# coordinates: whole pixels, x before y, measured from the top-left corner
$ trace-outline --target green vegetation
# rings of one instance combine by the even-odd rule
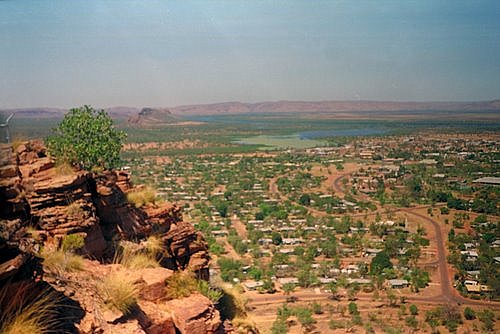
[[[64,236],[64,237],[62,241],[62,250],[68,252],[72,252],[81,248],[85,245],[85,241],[82,235],[76,234],[71,234]]]
[[[393,267],[393,266],[388,255],[385,251],[384,251],[377,253],[375,257],[373,258],[371,263],[370,266],[370,273],[374,275],[376,275],[381,274],[384,270],[385,269],[389,269]]]
[[[43,259],[43,264],[46,269],[54,274],[60,275],[67,271],[78,271],[83,269],[84,262],[82,257],[71,252],[51,247],[46,247],[41,250],[41,255]]]
[[[175,272],[172,276],[167,279],[167,285],[165,295],[167,299],[178,299],[187,297],[198,290],[199,287],[197,281],[194,276],[188,273],[182,272]]]
[[[308,331],[311,327],[316,321],[313,317],[313,309],[306,307],[291,307],[285,304],[280,308],[278,309],[276,318],[271,329],[272,333],[288,333],[287,319],[292,316],[295,316],[305,331]]]
[[[125,133],[114,128],[112,119],[106,114],[104,110],[97,111],[89,106],[82,106],[84,107],[71,109],[55,129],[53,134],[47,138],[47,145],[50,153],[60,162],[65,162],[76,165],[87,170],[113,168],[117,166],[120,159],[120,151],[125,137]]]
[[[464,318],[467,320],[472,320],[476,318],[476,314],[474,310],[472,308],[468,307],[467,306],[464,310]]]

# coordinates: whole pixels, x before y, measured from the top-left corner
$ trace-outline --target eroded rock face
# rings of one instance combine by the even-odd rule
[[[183,334],[200,333],[205,333],[209,334],[216,333],[222,333],[221,323],[219,313],[208,299],[202,295],[198,294],[194,294],[186,298],[173,300],[166,302],[167,308],[171,310],[174,323],[177,329]]]
[[[122,172],[108,172],[97,175],[84,171],[78,171],[56,166],[40,141],[32,141],[21,145],[14,151],[11,146],[0,145],[0,281],[22,278],[32,282],[40,281],[42,272],[40,259],[36,255],[43,244],[60,245],[62,239],[69,234],[77,234],[84,237],[85,245],[80,252],[100,261],[85,261],[85,269],[81,272],[60,273],[55,277],[46,272],[43,280],[78,306],[82,313],[74,327],[81,333],[213,333],[224,332],[218,312],[207,298],[196,294],[182,300],[165,302],[163,298],[167,278],[177,270],[191,270],[201,278],[208,280],[208,265],[209,259],[206,243],[192,225],[182,221],[181,209],[175,205],[167,204],[138,209],[127,202],[125,192],[131,189],[128,173]],[[165,268],[155,268],[136,271],[120,268],[115,264],[103,264],[111,259],[117,242],[125,240],[137,241],[153,234],[160,238],[164,247],[162,264]],[[104,311],[97,284],[114,270],[126,270],[125,277],[133,281],[140,293],[137,307],[131,316]]]
[[[23,227],[31,226],[49,242],[59,244],[61,239],[67,234],[79,234],[85,237],[85,246],[82,251],[92,257],[101,258],[113,253],[116,242],[120,240],[138,240],[153,234],[162,236],[166,250],[165,264],[172,270],[194,270],[200,277],[207,278],[208,268],[208,254],[206,244],[199,233],[188,223],[182,222],[181,208],[171,204],[164,204],[160,207],[150,206],[143,209],[137,209],[127,201],[125,192],[131,188],[129,175],[124,171],[116,172],[108,171],[98,175],[87,172],[56,167],[52,159],[46,155],[46,151],[41,141],[32,141],[21,145],[14,151],[10,146],[4,145],[0,147],[1,156],[0,161],[0,218],[8,220],[20,219]]]
[[[169,251],[170,257],[166,257],[163,261],[167,267],[173,267],[174,270],[183,270],[187,269],[197,274],[199,278],[207,280],[209,275],[208,270],[209,257],[206,248],[206,244],[199,233],[195,231],[192,225],[185,222],[181,221],[172,225],[172,226],[162,239],[164,247]]]

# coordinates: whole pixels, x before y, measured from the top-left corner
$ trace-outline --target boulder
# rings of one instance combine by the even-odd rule
[[[220,315],[208,298],[196,293],[188,297],[181,299],[177,299],[166,302],[167,308],[171,311],[175,327],[183,334],[200,334],[221,333],[222,329]]]

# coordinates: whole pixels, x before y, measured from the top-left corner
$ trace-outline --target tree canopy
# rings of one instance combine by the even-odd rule
[[[384,251],[377,253],[375,257],[373,258],[371,262],[370,269],[371,274],[377,275],[382,273],[384,269],[393,267],[392,263],[391,263],[389,255]]]
[[[105,169],[115,168],[118,164],[120,159],[119,155],[126,135],[123,131],[115,129],[112,119],[107,114],[104,110],[96,110],[86,105],[79,108],[74,108],[69,111],[47,139],[47,144],[50,154],[55,157],[57,161],[77,165],[86,170]]]

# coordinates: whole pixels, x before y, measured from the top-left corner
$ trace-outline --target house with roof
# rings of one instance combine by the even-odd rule
[[[396,289],[405,288],[409,286],[409,284],[408,280],[404,279],[389,279],[391,280],[387,280],[387,285],[391,288]]]

